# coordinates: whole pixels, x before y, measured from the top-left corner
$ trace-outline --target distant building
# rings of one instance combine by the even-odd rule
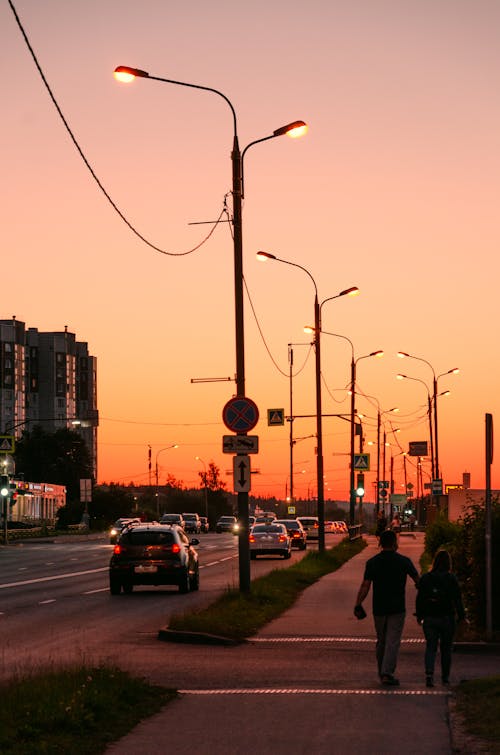
[[[66,326],[63,332],[42,332],[31,326],[27,331],[24,324],[14,318],[10,320],[0,320],[0,429],[2,434],[20,437],[25,429],[38,424],[50,433],[65,427],[76,431],[84,438],[92,460],[93,476],[97,480],[97,436],[98,418],[97,401],[96,358],[89,354],[87,343],[76,341],[75,334],[69,332]]]

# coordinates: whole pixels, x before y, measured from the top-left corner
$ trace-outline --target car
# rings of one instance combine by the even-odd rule
[[[255,560],[258,555],[279,555],[286,559],[291,558],[291,539],[288,534],[286,527],[282,524],[273,523],[256,523],[250,531],[249,538],[250,558]]]
[[[337,520],[333,521],[325,521],[325,532],[330,532],[334,534],[347,535],[349,531],[348,527],[346,522],[342,520]]]
[[[314,516],[301,516],[297,518],[306,532],[307,541],[313,539],[318,540],[319,536],[319,522],[318,517]]]
[[[182,594],[199,589],[199,571],[198,554],[194,546],[199,545],[199,540],[195,538],[189,539],[183,529],[178,526],[158,523],[149,523],[128,527],[124,530],[114,547],[109,566],[109,587],[111,595],[119,595],[121,591],[128,594],[133,591],[134,586],[141,585],[157,586],[162,585],[176,585]]]
[[[110,527],[109,536],[110,544],[114,544],[117,540],[121,533],[124,527],[130,524],[140,524],[141,520],[138,518],[127,517],[129,518],[121,518],[117,519],[111,528]]]
[[[292,547],[296,547],[301,550],[305,550],[307,546],[307,536],[306,532],[299,521],[296,519],[277,519],[274,523],[278,524],[283,524],[286,528],[291,540]]]
[[[160,522],[162,524],[174,524],[184,529],[185,525],[184,519],[182,515],[177,513],[167,513],[162,515]]]
[[[200,516],[200,522],[201,532],[205,533],[209,532],[209,523],[208,518],[204,516]]]
[[[276,520],[276,516],[273,514],[265,514],[261,515],[258,515],[255,520],[255,523],[271,523]]]
[[[251,528],[256,522],[256,517],[252,515],[250,515],[249,518],[249,528]]]
[[[224,515],[218,518],[216,525],[216,532],[219,533],[226,532],[230,532],[234,534],[238,534],[239,526],[237,520],[235,516]]]
[[[184,520],[184,529],[186,533],[190,533],[199,534],[201,531],[201,523],[199,515],[196,513],[183,513],[182,516]]]

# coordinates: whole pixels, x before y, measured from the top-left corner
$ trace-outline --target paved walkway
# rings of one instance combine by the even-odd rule
[[[435,755],[459,752],[450,734],[449,709],[452,690],[439,686],[429,690],[424,686],[422,631],[413,616],[415,588],[410,580],[407,590],[407,618],[397,672],[402,686],[392,689],[381,688],[376,674],[375,635],[371,613],[371,594],[365,602],[369,618],[358,622],[351,613],[366,560],[377,552],[376,538],[368,537],[369,546],[344,566],[305,590],[293,607],[263,629],[246,644],[234,647],[190,646],[158,642],[158,670],[151,681],[180,689],[181,696],[158,714],[138,725],[132,732],[107,749],[107,755],[157,755],[165,753],[208,755],[255,755],[355,753],[359,755],[424,754]],[[479,652],[455,653],[451,678],[452,685],[463,679],[500,673],[500,650],[487,654]],[[400,537],[400,551],[411,558],[417,567],[423,547],[423,535]],[[474,754],[474,748],[461,751]]]

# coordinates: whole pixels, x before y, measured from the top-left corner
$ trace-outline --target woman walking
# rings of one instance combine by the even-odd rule
[[[425,664],[426,687],[434,687],[434,670],[438,646],[440,650],[441,670],[441,676],[443,684],[449,684],[451,665],[451,658],[456,618],[460,621],[466,619],[459,585],[456,576],[451,572],[452,566],[450,554],[445,550],[439,550],[435,556],[431,571],[421,577],[419,582],[416,603],[416,613],[418,622],[423,625],[423,629],[426,641]]]

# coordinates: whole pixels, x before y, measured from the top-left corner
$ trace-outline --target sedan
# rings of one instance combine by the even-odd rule
[[[250,555],[250,559],[256,559],[257,555],[278,555],[286,559],[291,558],[291,539],[288,534],[286,527],[282,524],[263,524],[255,524],[252,528],[249,535]]]
[[[273,522],[276,523],[283,524],[286,528],[289,536],[291,539],[291,543],[292,547],[296,547],[301,550],[305,550],[307,546],[307,536],[305,531],[300,522],[296,519],[280,519]]]
[[[310,540],[314,539],[317,540],[319,539],[319,522],[318,517],[312,516],[302,516],[297,518],[301,524],[306,532],[307,539]]]

